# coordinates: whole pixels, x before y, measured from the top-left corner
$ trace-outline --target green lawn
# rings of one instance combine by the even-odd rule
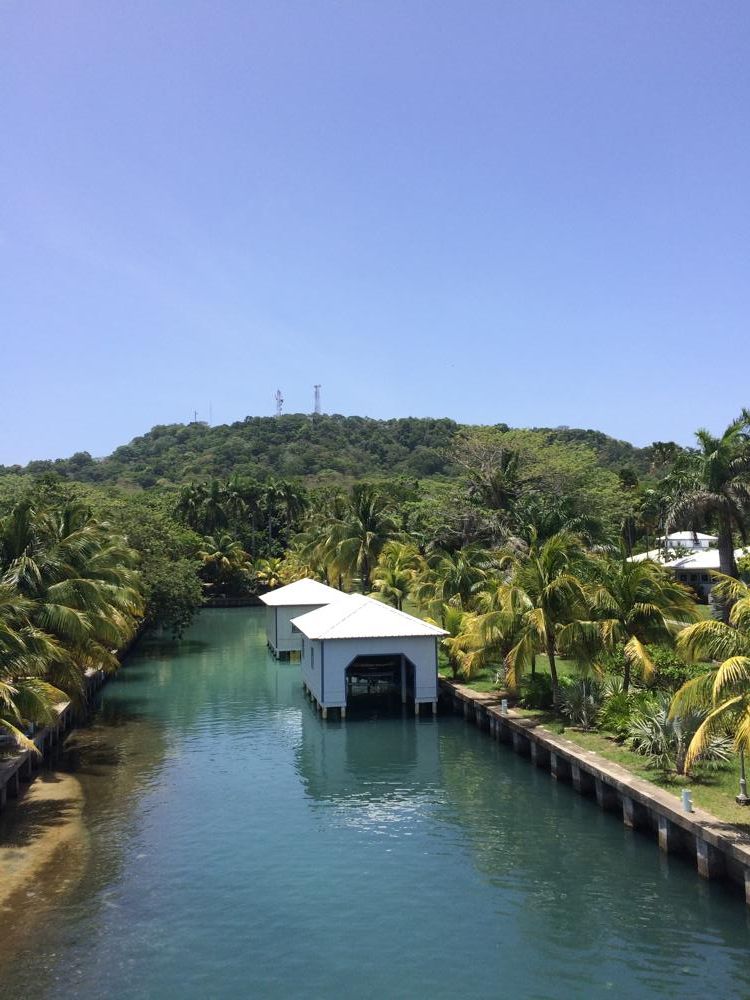
[[[584,732],[568,727],[563,730],[566,738],[586,749],[595,751],[604,757],[626,768],[637,776],[679,796],[685,787],[691,790],[695,805],[713,814],[722,820],[737,826],[750,834],[750,807],[741,807],[735,803],[734,798],[739,789],[739,764],[738,760],[718,771],[699,771],[689,779],[662,772],[650,766],[645,758],[631,751],[600,732]]]
[[[478,672],[468,681],[459,676],[458,682],[480,692],[485,693],[500,690],[495,678],[500,668],[496,666]],[[558,674],[562,676],[567,675],[575,676],[578,672],[577,662],[557,657],[556,662]],[[536,672],[549,674],[549,665],[547,655],[539,654],[536,658]],[[439,675],[450,679],[452,675],[442,651],[439,656]]]

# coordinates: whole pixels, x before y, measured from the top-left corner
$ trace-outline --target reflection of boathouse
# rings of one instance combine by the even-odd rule
[[[437,643],[444,630],[368,597],[353,595],[293,619],[291,625],[302,636],[302,676],[305,687],[326,716],[329,708],[338,708],[342,716],[362,696],[397,692],[402,703],[413,703],[417,715],[422,704],[431,704],[434,713],[437,709],[438,688],[437,667]]]
[[[386,714],[357,724],[331,725],[322,722],[311,704],[302,704],[300,713],[301,737],[295,748],[295,764],[307,794],[314,799],[361,807],[348,814],[350,821],[365,822],[365,815],[377,816],[379,821],[404,815],[410,819],[422,796],[441,786],[443,781],[440,751],[440,727],[435,720],[425,718],[418,724],[407,714]],[[378,804],[389,809],[373,811]],[[342,815],[340,822],[348,821]]]
[[[301,635],[293,630],[289,620],[340,600],[344,595],[339,591],[313,579],[302,579],[261,596],[260,600],[266,605],[266,635],[268,645],[275,657],[289,658],[289,653],[301,651]]]

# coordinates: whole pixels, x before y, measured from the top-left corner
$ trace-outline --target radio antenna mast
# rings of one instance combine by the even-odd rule
[[[283,396],[280,389],[277,389],[276,393],[274,394],[274,398],[276,402],[276,417],[278,418],[282,415],[282,411],[284,400]]]
[[[320,396],[321,384],[314,384],[314,415],[320,415],[321,411],[321,394]]]

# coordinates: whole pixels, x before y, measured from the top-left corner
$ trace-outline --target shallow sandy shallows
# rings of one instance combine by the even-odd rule
[[[4,928],[15,922],[10,919],[19,915],[17,911],[33,909],[37,899],[43,905],[44,899],[63,893],[70,887],[86,851],[87,838],[82,819],[84,797],[79,781],[69,773],[43,770],[29,787],[22,787],[21,796],[16,800],[10,799],[0,818],[0,918]]]

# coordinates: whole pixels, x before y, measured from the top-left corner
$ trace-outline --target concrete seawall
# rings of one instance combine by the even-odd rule
[[[511,709],[504,715],[498,695],[478,693],[453,681],[440,679],[441,701],[495,738],[510,745],[516,752],[530,759],[530,763],[548,770],[552,779],[568,782],[580,793],[595,798],[600,807],[620,813],[624,825],[654,836],[661,851],[691,857],[701,877],[726,879],[739,885],[745,893],[746,902],[750,905],[750,836],[700,809],[686,813],[677,797],[633,775],[624,768],[546,729],[533,719],[523,716]]]

